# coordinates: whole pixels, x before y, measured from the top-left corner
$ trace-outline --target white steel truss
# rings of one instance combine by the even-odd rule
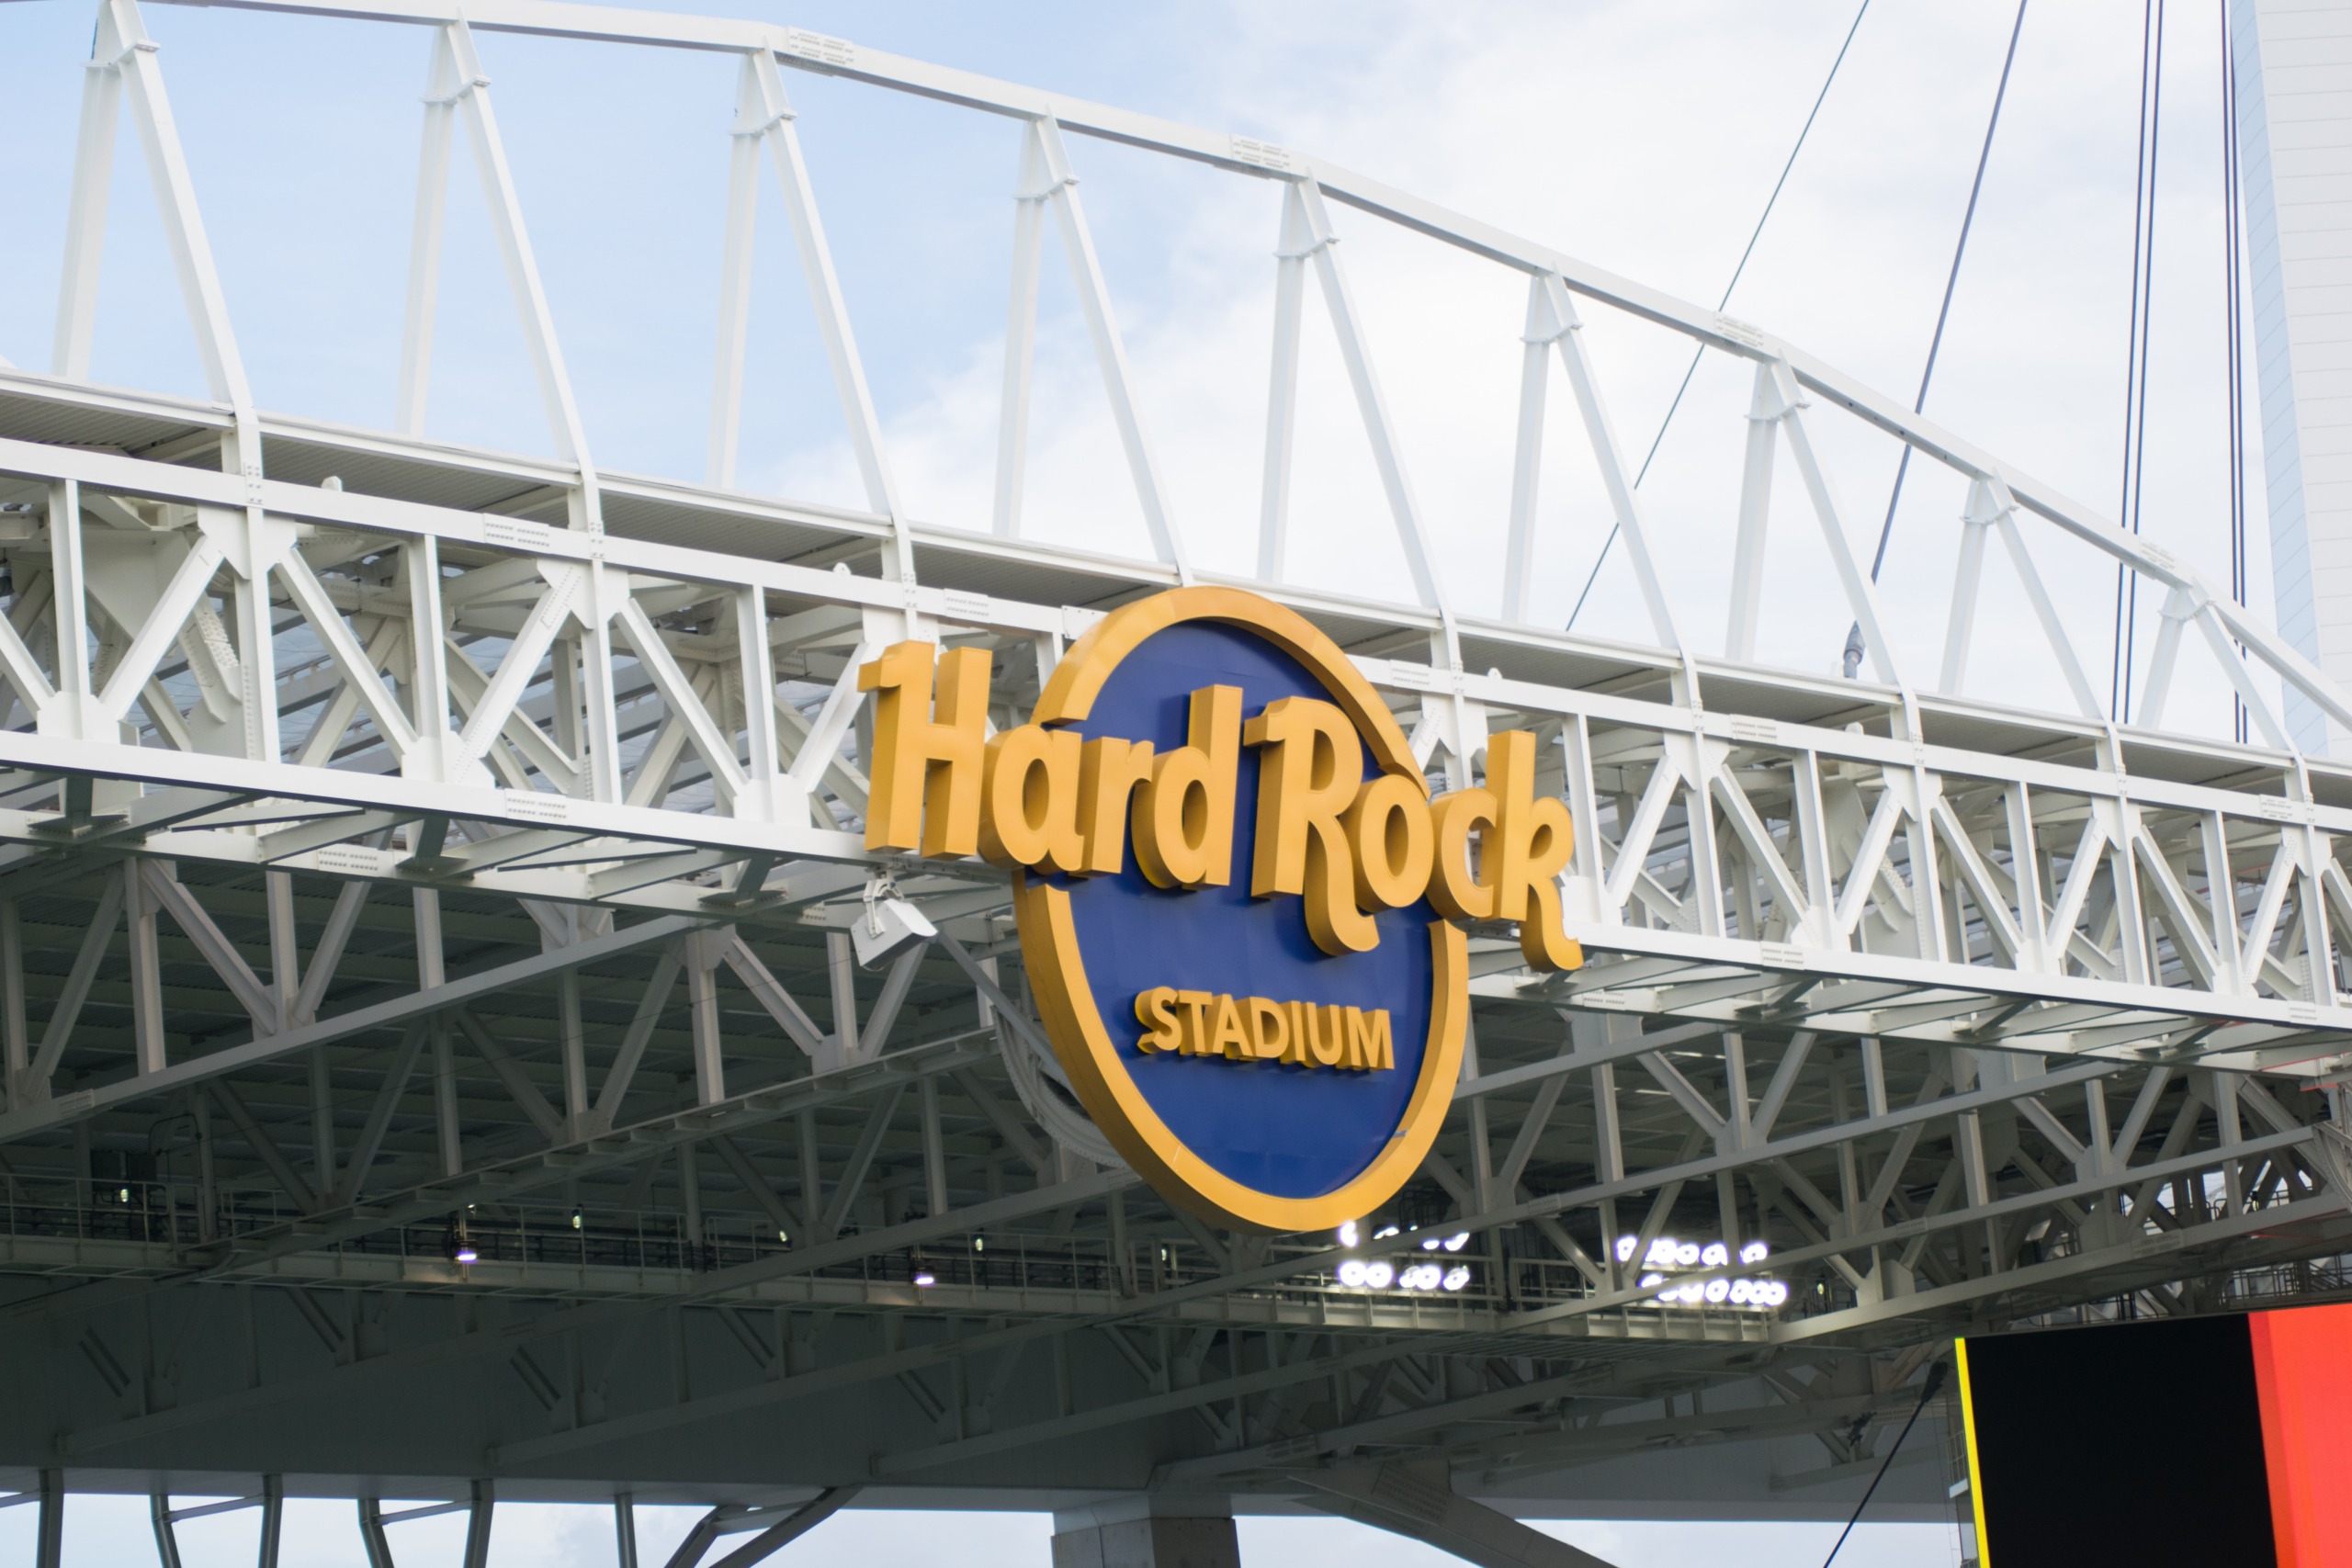
[[[469,1434],[503,1477],[626,1474],[673,1441],[733,1485],[728,1420],[802,1399],[889,1414],[857,1453],[757,1457],[815,1485],[1006,1485],[1011,1462],[1106,1489],[1166,1483],[1356,1497],[1381,1455],[1508,1491],[1614,1447],[1798,1438],[1840,1477],[1870,1465],[1935,1338],[1955,1322],[2215,1308],[2347,1246],[2342,1077],[2352,1012],[2352,771],[2293,750],[2236,649],[2351,727],[2352,700],[2174,558],[1784,343],[1295,152],[1030,91],[790,28],[525,1],[253,4],[427,29],[427,103],[393,429],[360,432],[253,407],[152,43],[132,0],[106,0],[85,87],[53,374],[0,368],[0,1003],[7,1195],[0,1322],[70,1325],[86,1364],[30,1462],[194,1473],[287,1464],[205,1455],[261,1409],[333,1410],[355,1386],[472,1396],[469,1367],[507,1365],[512,1405]],[[1433,779],[1470,783],[1493,728],[1530,728],[1580,832],[1562,896],[1587,968],[1537,977],[1502,929],[1475,935],[1476,1047],[1453,1120],[1396,1215],[1406,1242],[1474,1232],[1481,1281],[1458,1297],[1375,1297],[1340,1286],[1326,1242],[1221,1236],[1153,1201],[1066,1099],[1026,1003],[1000,874],[867,854],[862,661],[908,637],[990,649],[996,722],[1018,723],[1070,640],[1122,600],[1194,579],[1076,186],[1071,138],[1112,139],[1280,187],[1258,587],[1323,625],[1392,706]],[[738,72],[707,471],[699,486],[595,467],[499,139],[477,39],[515,31],[736,55]],[[797,134],[786,70],[927,96],[1017,122],[1015,245],[992,515],[959,531],[906,516]],[[1334,242],[1334,204],[1465,249],[1528,280],[1504,619],[1467,616],[1450,598]],[[1628,310],[1753,366],[1726,657],[1688,644],[1580,323],[1591,307]],[[736,490],[761,156],[774,169],[867,500],[857,513]],[[464,121],[553,434],[551,461],[423,440],[449,154]],[[1038,276],[1051,207],[1153,554],[1122,560],[1020,538]],[[1968,479],[1948,635],[1933,688],[1900,668],[1809,424],[1832,403]],[[1307,271],[1316,273],[1415,594],[1370,604],[1283,582]],[[137,127],[212,388],[209,402],[95,388],[86,374],[115,122]],[[1554,353],[1629,553],[1653,644],[1610,644],[1526,624]],[[1786,448],[1875,677],[1842,682],[1755,664],[1771,481]],[[2053,528],[2165,585],[2141,725],[2107,723],[2031,558]],[[1962,699],[1987,546],[1997,533],[2077,712],[2058,716]],[[1798,1296],[1784,1315],[1673,1312],[1615,1253],[1691,1230],[1764,1240]],[[2191,625],[2245,696],[2267,745],[2209,743],[2155,728]],[[847,934],[884,877],[942,932],[867,975]],[[189,1323],[233,1292],[254,1350],[184,1362]],[[624,1353],[657,1317],[673,1359]]]

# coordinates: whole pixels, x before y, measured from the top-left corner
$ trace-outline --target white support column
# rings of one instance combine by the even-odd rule
[[[993,510],[993,531],[1001,537],[1018,537],[1025,487],[1027,442],[1033,379],[1045,204],[1050,195],[1041,143],[1033,131],[1023,134],[1014,196],[1014,222]]]
[[[1258,576],[1269,585],[1281,582],[1285,564],[1291,471],[1294,458],[1298,391],[1298,370],[1306,260],[1315,248],[1298,184],[1285,185],[1278,238],[1275,312],[1272,334]]]
[[[1951,592],[1943,655],[1937,690],[1945,695],[1960,694],[1970,653],[1987,535],[1998,516],[1988,487],[1981,480],[1972,484],[1962,516],[1963,531]]]
[[[1779,421],[1783,410],[1768,365],[1758,365],[1747,422],[1746,451],[1735,553],[1725,651],[1727,659],[1753,662],[1758,625]]]
[[[1534,519],[1539,497],[1551,346],[1568,327],[1555,312],[1544,274],[1530,278],[1526,322],[1522,336],[1522,376],[1503,578],[1503,618],[1521,623],[1527,619],[1530,580],[1532,569]]]
[[[160,1071],[167,1065],[162,1005],[157,901],[140,868],[155,863],[132,861],[124,887],[130,974],[130,1002],[132,1013],[136,1070],[141,1075]]]
[[[110,40],[118,51],[121,47],[102,12],[99,35],[94,41],[92,62],[85,74],[69,209],[51,366],[53,374],[74,380],[87,380],[111,186],[122,81],[117,65],[102,57]]]
[[[276,762],[282,759],[273,608],[267,581],[277,540],[286,525],[273,523],[258,507],[249,507],[241,517],[230,513],[223,531],[232,536],[228,552],[232,570],[232,604],[236,649],[237,697],[243,720],[245,754],[249,760]]]
[[[445,626],[437,539],[425,535],[401,546],[402,567],[410,605],[411,717],[417,739],[402,758],[404,776],[435,781],[448,780],[450,760],[449,696],[443,635]]]
[[[781,798],[791,787],[790,778],[782,772],[776,722],[776,685],[773,650],[768,639],[765,592],[755,586],[737,590],[734,601],[746,759],[745,784],[734,802],[735,815],[770,821],[805,821],[805,806],[796,809]]]
[[[691,932],[686,941],[686,970],[697,1100],[700,1105],[713,1104],[726,1097],[716,975],[733,928]]]
[[[447,1020],[437,1013],[430,1017],[427,1024],[432,1053],[437,1146],[443,1176],[455,1176],[463,1169],[460,1116],[455,1077],[454,1051]],[[412,893],[419,989],[424,992],[438,989],[446,981],[438,892],[429,888],[415,888]]]
[[[619,752],[619,730],[613,678],[614,649],[610,621],[619,600],[627,598],[626,578],[616,582],[605,569],[593,562],[588,568],[586,602],[575,612],[582,629],[580,649],[585,731],[580,753],[583,795],[602,803],[623,800]]]
[[[758,75],[752,57],[746,54],[739,76],[735,121],[731,132],[728,203],[723,243],[710,427],[706,465],[706,481],[714,487],[733,488],[735,481],[751,296],[752,267],[755,237],[760,145],[767,122],[760,112]]]
[[[74,739],[107,739],[115,729],[96,705],[89,664],[86,578],[84,567],[79,485],[63,479],[50,486],[49,516],[52,598],[51,615],[55,633],[55,701],[40,712],[41,729]]]
[[[454,58],[444,40],[436,37],[429,62],[408,280],[393,424],[401,434],[421,434],[428,394],[441,257],[446,226],[449,166],[459,85]]]

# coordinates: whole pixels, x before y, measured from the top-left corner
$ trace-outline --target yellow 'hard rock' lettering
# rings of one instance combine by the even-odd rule
[[[1322,699],[1287,695],[1245,719],[1239,688],[1215,684],[1191,694],[1185,744],[1159,754],[1151,743],[1025,724],[986,737],[990,658],[984,649],[895,644],[859,671],[859,689],[876,693],[874,755],[865,840],[868,850],[980,856],[1007,868],[1034,867],[1072,875],[1115,874],[1125,867],[1130,839],[1137,868],[1158,887],[1182,889],[1229,885],[1240,750],[1245,744],[1261,751],[1259,800],[1250,886],[1253,897],[1301,897],[1308,932],[1321,950],[1333,955],[1373,951],[1380,940],[1374,915],[1424,898],[1447,920],[1516,920],[1525,962],[1543,970],[1580,966],[1581,947],[1566,934],[1559,878],[1574,852],[1574,828],[1566,804],[1535,786],[1536,737],[1530,731],[1500,731],[1488,737],[1487,784],[1430,798],[1425,780],[1408,771],[1363,778],[1364,747],[1347,711]],[[1230,1057],[1323,1065],[1383,1050],[1372,1033],[1356,1040],[1354,1013],[1325,1021],[1309,1006],[1172,992],[1184,1040],[1207,1041]]]

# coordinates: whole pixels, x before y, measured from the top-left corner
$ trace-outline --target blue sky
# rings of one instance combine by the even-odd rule
[[[930,5],[816,1],[738,8],[881,48],[1308,149],[1685,297],[1713,302],[1853,13],[1847,0],[1650,4]],[[427,36],[418,29],[156,6],[148,10],[255,393],[264,407],[375,428],[390,423]],[[733,66],[713,58],[485,35],[492,96],[595,453],[605,466],[695,479],[702,469]],[[2098,506],[2113,507],[2120,446],[2141,7],[2086,0],[2030,14],[1929,412]],[[955,526],[987,525],[1017,139],[1008,123],[833,81],[789,75],[800,131],[900,480],[916,516]],[[2012,14],[2005,6],[1877,0],[1731,310],[1906,398],[1917,378]],[[1252,559],[1277,207],[1267,186],[1077,140],[1081,187],[1182,526],[1201,559],[1238,570]],[[1342,211],[1343,253],[1452,592],[1481,613],[1496,604],[1523,286],[1488,266]],[[2178,6],[2168,43],[2147,531],[2225,584],[2217,12]],[[0,356],[46,367],[89,6],[38,0],[0,6],[10,102],[0,173],[17,220],[0,255]],[[741,482],[802,499],[854,502],[858,491],[773,187],[764,188]],[[1143,534],[1058,254],[1047,246],[1029,522],[1039,536],[1139,553]],[[473,445],[538,451],[549,446],[464,148],[459,148],[428,432]],[[1296,494],[1298,577],[1317,585],[1401,595],[1402,570],[1327,328],[1309,320]],[[1715,646],[1747,389],[1742,370],[1703,368],[1645,491],[1693,640]],[[131,137],[120,142],[94,374],[118,383],[196,393],[202,386]],[[791,1554],[801,1562],[929,1563],[947,1539],[971,1565],[1044,1562],[1044,1519],[857,1514],[834,1520]],[[1913,670],[1932,671],[1960,494],[1915,467],[1884,589]],[[1557,389],[1533,598],[1539,619],[1564,618],[1607,526]],[[1766,657],[1833,671],[1846,623],[1795,496],[1780,496]],[[1566,1531],[1629,1568],[1732,1553],[1759,1568],[1818,1562],[1833,1528],[1597,1526]],[[1624,442],[1645,447],[1688,357],[1678,339],[1598,311],[1589,329]],[[1380,1564],[1435,1556],[1335,1521],[1246,1521],[1245,1555]],[[501,1565],[608,1561],[605,1517],[514,1508],[493,1555]],[[2103,670],[2111,570],[2036,540],[2086,661]],[[1858,536],[1876,530],[1894,452],[1824,416],[1821,433]],[[2019,609],[1996,601],[1975,689],[2033,701],[2049,684]],[[142,1504],[77,1500],[70,1562],[138,1562],[148,1547]],[[357,1562],[348,1507],[296,1507],[288,1564]],[[1841,1560],[1856,1566],[1950,1562],[1948,1531],[1866,1529]],[[2228,721],[2222,689],[2201,665],[2183,670],[2171,716],[2211,733]],[[188,1527],[190,1568],[245,1559],[251,1522],[237,1517]],[[1603,573],[1585,628],[1639,636],[1621,559]],[[454,1552],[446,1520],[407,1526],[402,1555]],[[31,1510],[0,1510],[0,1558],[21,1554]],[[2269,597],[2257,522],[2255,600]]]

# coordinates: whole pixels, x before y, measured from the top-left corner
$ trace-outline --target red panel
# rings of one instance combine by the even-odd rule
[[[2278,1568],[2352,1568],[2352,1304],[2255,1313],[2250,1321]]]

